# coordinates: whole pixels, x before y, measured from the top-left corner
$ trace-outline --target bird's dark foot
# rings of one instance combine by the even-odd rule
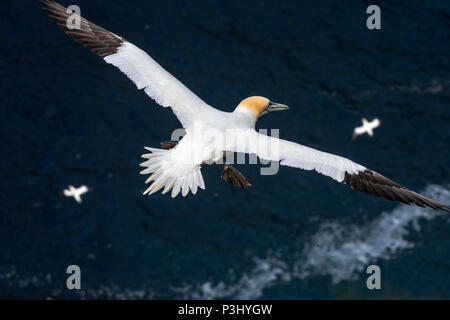
[[[168,150],[173,148],[179,143],[176,141],[164,141],[160,143],[162,149]]]
[[[234,186],[242,189],[246,189],[251,186],[251,185],[247,179],[236,169],[232,166],[226,163],[224,163],[224,168],[221,174],[221,178],[228,183]]]

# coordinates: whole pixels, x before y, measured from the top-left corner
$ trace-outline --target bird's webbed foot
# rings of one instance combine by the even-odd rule
[[[178,141],[164,141],[160,143],[161,147],[161,149],[168,150],[174,148],[178,143]]]
[[[245,176],[228,163],[224,163],[224,167],[222,172],[221,174],[221,178],[228,183],[234,186],[242,189],[246,189],[251,186],[251,185],[248,180],[244,177]]]

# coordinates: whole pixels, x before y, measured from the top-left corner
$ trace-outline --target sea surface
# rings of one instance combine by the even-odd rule
[[[181,126],[169,108],[161,108],[118,71],[65,35],[41,9],[37,0],[5,0],[0,2],[1,57],[0,64],[0,299],[18,299],[389,299],[450,298],[450,216],[436,211],[397,203],[356,192],[320,174],[284,167],[274,176],[260,176],[260,165],[236,165],[253,185],[247,190],[235,189],[220,179],[220,166],[205,166],[202,171],[207,188],[185,198],[162,195],[143,196],[145,177],[139,174],[144,146],[157,147]],[[65,5],[78,4],[84,17],[138,45],[206,102],[228,112],[247,96],[262,95],[291,107],[289,111],[270,114],[259,119],[258,129],[279,129],[281,138],[345,156],[431,198],[450,204],[450,1],[178,1],[60,1]],[[363,117],[382,121],[373,138],[363,136],[351,141],[352,129],[360,124]],[[68,184],[93,186],[80,204],[59,194]],[[378,3],[381,9],[381,30],[366,29],[366,7]],[[377,264],[381,271],[381,290],[367,290],[367,266]],[[67,290],[67,266],[78,265],[81,270],[81,290]]]

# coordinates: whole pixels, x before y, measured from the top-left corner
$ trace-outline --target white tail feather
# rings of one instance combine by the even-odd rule
[[[174,198],[179,194],[181,185],[181,180],[179,179],[178,178],[175,182],[175,183],[172,189],[172,193],[171,194],[172,198]]]
[[[146,168],[139,173],[142,174],[152,174],[144,183],[154,182],[145,190],[144,195],[150,195],[162,189],[162,195],[172,190],[171,195],[174,199],[181,191],[183,197],[187,195],[190,190],[194,195],[198,192],[198,188],[205,189],[204,181],[201,172],[201,168],[199,165],[192,167],[185,164],[171,157],[171,150],[166,150],[146,147],[144,148],[152,153],[142,155],[142,158],[147,159],[147,160],[139,165]]]

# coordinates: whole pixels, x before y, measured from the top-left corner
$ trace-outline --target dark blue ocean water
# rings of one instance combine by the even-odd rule
[[[180,125],[170,109],[160,108],[118,71],[66,36],[41,10],[37,1],[5,0],[0,3],[2,37],[0,71],[1,102],[0,107],[0,298],[66,299],[195,298],[335,299],[450,298],[450,216],[417,207],[409,207],[361,194],[316,173],[283,167],[276,176],[259,176],[259,165],[238,165],[253,185],[248,191],[234,189],[219,178],[220,167],[202,168],[207,190],[177,200],[163,195],[142,196],[145,177],[138,174],[144,146],[158,146]],[[263,95],[290,106],[290,111],[271,114],[260,119],[258,128],[280,128],[280,137],[350,158],[428,196],[450,204],[449,140],[450,108],[450,1],[168,1],[76,1],[85,17],[138,45],[209,104],[230,112],[241,99],[253,95]],[[382,119],[382,126],[375,131],[375,138],[361,137],[352,143],[351,134],[363,117]],[[68,184],[93,186],[81,205],[58,194]],[[381,5],[382,30],[370,31],[366,28],[366,7],[371,4]],[[67,265],[78,264],[82,271],[82,291],[66,290]],[[366,266],[373,264],[381,266],[382,290],[366,289]]]

